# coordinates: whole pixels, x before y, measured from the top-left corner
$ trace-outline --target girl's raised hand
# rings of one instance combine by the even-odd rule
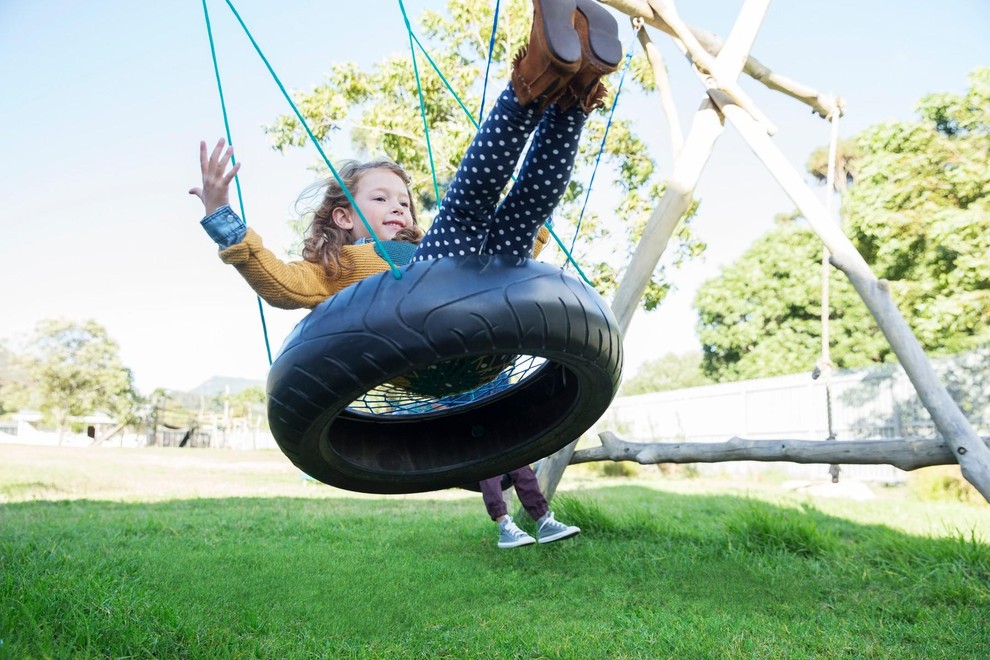
[[[190,189],[189,194],[198,196],[204,204],[205,210],[205,215],[210,215],[219,208],[229,203],[229,196],[228,191],[229,185],[240,168],[240,163],[235,164],[230,170],[226,171],[233,154],[233,147],[229,146],[224,150],[225,140],[221,138],[208,158],[205,140],[200,142],[200,157],[203,182],[202,188],[196,187]]]

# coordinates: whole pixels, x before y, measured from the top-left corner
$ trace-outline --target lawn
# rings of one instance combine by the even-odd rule
[[[303,480],[279,453],[170,449],[66,449],[0,445],[0,657],[265,657],[361,657],[737,658],[766,657],[986,658],[990,650],[990,505],[915,502],[899,488],[866,502],[798,497],[777,486],[656,477],[633,480],[592,478],[586,470],[571,470],[552,506],[560,518],[584,528],[579,538],[555,544],[500,551],[477,494],[457,491],[412,496],[362,497]]]

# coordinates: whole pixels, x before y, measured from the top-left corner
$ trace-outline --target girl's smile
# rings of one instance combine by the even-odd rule
[[[404,181],[394,172],[383,169],[373,169],[362,175],[353,193],[354,199],[374,233],[380,240],[391,240],[401,230],[413,225],[409,191]],[[341,228],[349,230],[355,240],[373,237],[358,213],[352,208],[339,207],[333,211],[334,222]]]

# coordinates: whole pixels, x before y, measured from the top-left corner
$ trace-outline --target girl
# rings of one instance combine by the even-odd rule
[[[604,105],[605,88],[600,78],[615,70],[622,56],[615,19],[593,0],[534,0],[534,18],[529,43],[515,56],[510,84],[503,91],[469,147],[428,232],[420,229],[407,174],[393,162],[344,163],[338,173],[382,245],[376,244],[335,178],[330,179],[304,243],[303,260],[287,263],[279,260],[228,206],[228,189],[241,164],[227,170],[233,151],[221,139],[208,157],[205,141],[199,146],[203,185],[188,191],[201,199],[206,210],[201,225],[220,247],[220,259],[236,268],[254,290],[271,305],[282,308],[311,308],[353,283],[389,269],[381,250],[385,250],[394,263],[478,254],[525,257],[540,252],[549,234],[542,226],[561,199],[570,177],[586,115]],[[538,521],[538,540],[545,542],[572,536],[581,530],[555,522],[528,466],[510,474],[524,506]],[[497,477],[481,486],[490,515],[501,524],[499,547],[513,547],[535,542],[507,517]],[[533,138],[514,186],[498,201],[531,134]]]

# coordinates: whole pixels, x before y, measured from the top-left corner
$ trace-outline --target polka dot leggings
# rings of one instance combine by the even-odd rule
[[[415,261],[472,254],[494,254],[523,257],[531,255],[534,241],[540,227],[550,216],[562,197],[570,178],[586,114],[577,107],[561,113],[553,104],[541,115],[536,114],[536,103],[523,108],[515,97],[510,83],[500,96],[467,151],[441,205],[441,209],[413,257]],[[535,130],[533,139],[515,183],[500,204],[499,196],[508,183],[530,135]]]

